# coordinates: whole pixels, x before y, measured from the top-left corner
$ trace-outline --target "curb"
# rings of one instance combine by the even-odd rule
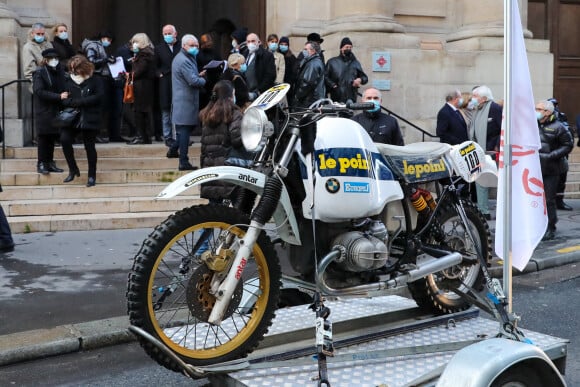
[[[74,324],[69,324],[47,329],[39,329],[0,336],[0,366],[8,365],[21,362],[40,359],[46,357],[89,350],[136,341],[136,337],[127,330],[130,324],[127,316],[116,317]],[[543,270],[572,263],[580,262],[580,249],[569,252],[560,252],[555,248],[556,255],[549,258],[536,259],[532,258],[523,271],[514,270],[512,275],[519,275]],[[503,267],[496,258],[489,269],[491,276],[502,279],[503,275]],[[537,254],[541,256],[548,252],[552,253],[552,248],[547,248]]]
[[[63,325],[48,329],[41,329],[0,336],[0,366],[52,356],[94,349],[135,341],[135,336],[128,331],[129,321],[127,316],[117,317],[75,324]]]

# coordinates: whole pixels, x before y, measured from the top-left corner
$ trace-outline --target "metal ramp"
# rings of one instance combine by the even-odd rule
[[[479,317],[479,310],[474,308],[450,315],[436,316],[422,314],[413,300],[397,296],[386,296],[367,299],[353,299],[324,302],[332,309],[333,337],[336,357],[327,357],[328,379],[332,386],[386,386],[391,387],[417,385],[434,386],[436,378],[457,350],[474,342],[495,336],[498,332],[498,322]],[[206,368],[214,373],[207,376],[213,385],[228,386],[317,386],[318,368],[315,345],[314,313],[304,305],[279,310],[268,334],[258,349],[247,358]],[[563,373],[567,351],[567,340],[523,329],[524,333],[546,353]],[[432,381],[417,384],[420,376]]]

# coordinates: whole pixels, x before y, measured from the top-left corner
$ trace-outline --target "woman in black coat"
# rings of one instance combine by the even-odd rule
[[[69,127],[61,129],[61,144],[69,169],[69,175],[64,179],[65,183],[72,181],[77,176],[81,175],[75,159],[73,147],[74,139],[80,129],[82,135],[88,163],[88,180],[86,186],[91,187],[96,184],[96,176],[97,154],[95,145],[96,137],[101,125],[101,101],[104,96],[101,81],[93,76],[94,66],[84,55],[76,55],[70,59],[69,64],[70,77],[67,78],[65,88],[69,92],[68,97],[62,101],[64,106],[78,108],[80,112],[78,120],[73,127]]]
[[[232,82],[235,90],[235,104],[243,111],[250,105],[249,98],[248,89],[245,78],[242,71],[246,65],[244,56],[238,53],[231,53],[228,58],[228,66],[222,75],[222,79]]]
[[[68,62],[71,57],[75,55],[76,52],[69,39],[67,24],[59,23],[54,26],[52,30],[54,38],[52,42],[53,48],[57,51],[62,65],[65,70],[67,69]]]
[[[155,92],[155,83],[156,65],[152,45],[148,37],[145,33],[138,33],[133,36],[130,43],[134,56],[132,61],[134,96],[133,108],[135,119],[135,125],[140,135],[128,144],[152,144],[151,135],[153,131],[152,125],[153,119],[153,108]]]
[[[65,75],[63,67],[59,62],[59,55],[56,50],[51,48],[43,51],[42,54],[43,58],[39,66],[33,75],[34,118],[37,135],[37,147],[38,151],[37,172],[45,175],[51,172],[63,172],[63,170],[57,167],[54,160],[54,147],[59,135],[59,129],[53,126],[52,124],[61,107],[61,100],[67,98],[68,94],[65,90]]]

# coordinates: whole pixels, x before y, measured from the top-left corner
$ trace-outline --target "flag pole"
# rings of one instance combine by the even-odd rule
[[[503,148],[503,166],[505,169],[504,176],[503,192],[498,192],[502,197],[504,205],[503,210],[504,227],[503,228],[503,286],[504,292],[507,298],[507,309],[508,313],[512,313],[512,210],[511,196],[512,184],[512,168],[511,125],[512,96],[511,73],[513,62],[511,41],[510,37],[514,21],[512,16],[512,2],[517,0],[504,0],[504,106],[503,110],[504,118],[503,139],[504,143]]]

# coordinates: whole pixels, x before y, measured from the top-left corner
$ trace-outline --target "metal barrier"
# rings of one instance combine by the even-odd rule
[[[17,79],[1,85],[0,84],[1,94],[2,115],[1,122],[1,129],[3,134],[2,143],[2,158],[5,159],[5,147],[6,149],[5,140],[5,134],[6,130],[5,121],[5,88],[10,85],[15,84],[30,83],[31,81],[27,79]],[[31,96],[31,111],[32,121],[31,119],[32,125],[32,136],[34,139],[34,104]]]

